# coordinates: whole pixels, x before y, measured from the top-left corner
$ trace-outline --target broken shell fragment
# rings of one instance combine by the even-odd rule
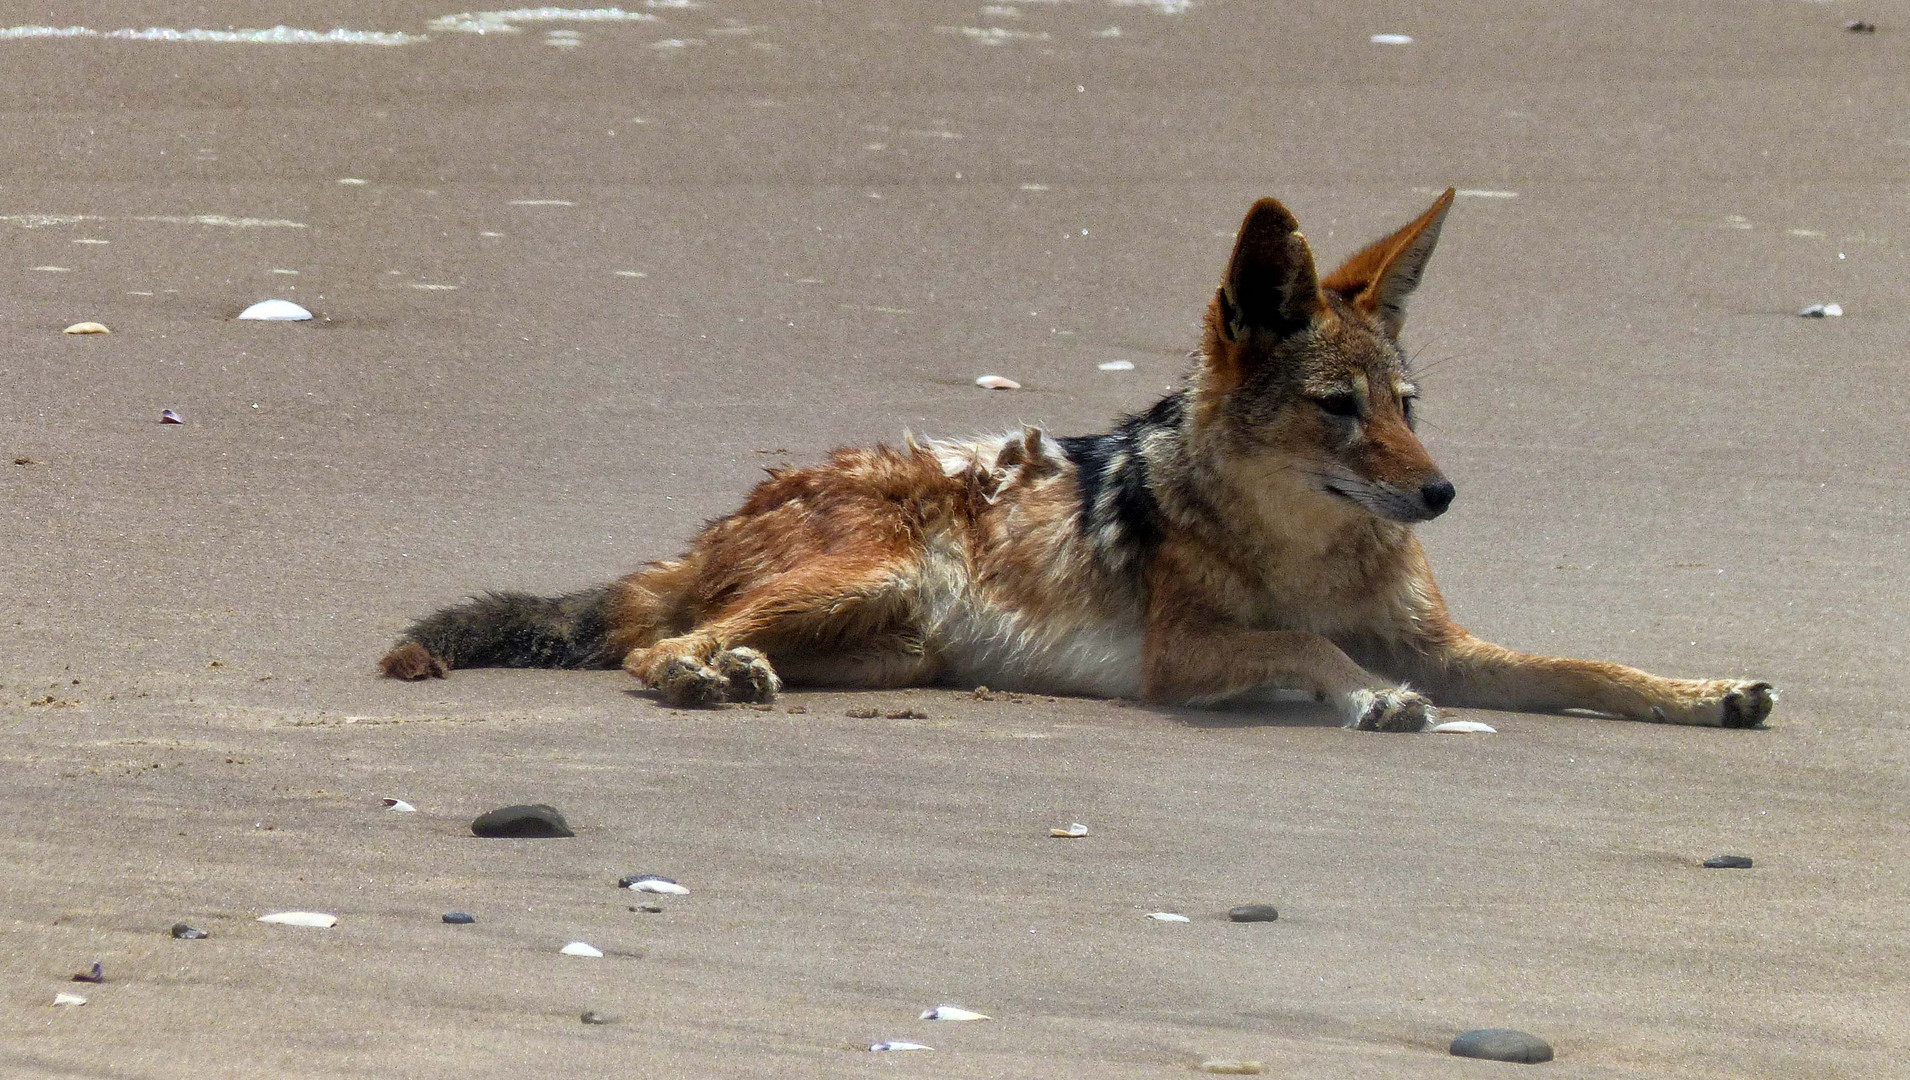
[[[161,424],[184,424],[185,422],[182,417],[170,408],[162,410],[160,421]]]
[[[1058,838],[1081,838],[1089,835],[1088,827],[1076,821],[1065,828],[1052,828],[1050,832],[1051,837]]]
[[[95,961],[88,970],[71,976],[72,981],[98,984],[104,982],[103,969],[101,961]]]
[[[109,328],[98,322],[87,321],[73,324],[65,328],[62,333],[72,335],[111,334]]]
[[[337,916],[325,913],[298,911],[274,913],[259,917],[256,921],[263,923],[306,927],[331,928],[337,924]]]
[[[1097,369],[1105,372],[1128,371],[1134,370],[1135,365],[1129,360],[1115,360],[1098,364]]]
[[[1145,918],[1153,921],[1175,923],[1188,923],[1192,921],[1188,917],[1180,914],[1168,912],[1153,912],[1145,915]]]
[[[626,877],[620,881],[620,886],[635,891],[657,894],[672,895],[688,895],[690,891],[675,880],[658,875],[645,874]]]
[[[1496,734],[1496,729],[1482,722],[1461,720],[1442,722],[1429,730],[1435,733],[1486,734]]]
[[[970,1021],[989,1020],[993,1017],[956,1006],[944,1004],[932,1008],[922,1013],[918,1019],[925,1020],[948,1021]]]
[[[904,1041],[889,1040],[874,1043],[869,1046],[870,1052],[930,1051],[934,1048],[922,1044]]]
[[[560,949],[560,953],[564,955],[591,958],[602,958],[604,955],[602,951],[587,943],[579,941],[574,941],[567,944]]]
[[[69,992],[61,992],[56,994],[53,1002],[54,1006],[82,1006],[87,1003],[87,999],[81,995]]]
[[[310,320],[313,316],[311,312],[301,306],[286,300],[271,299],[256,303],[250,306],[236,317],[241,320],[270,321],[297,321]]]
[[[381,800],[383,805],[394,812],[416,812],[416,807],[403,800],[394,798],[385,798]]]
[[[999,390],[1016,390],[1021,389],[1021,384],[1011,379],[996,375],[982,375],[975,380],[976,385],[984,389]]]
[[[1841,317],[1844,313],[1840,303],[1818,303],[1807,306],[1799,312],[1800,317],[1811,318]]]

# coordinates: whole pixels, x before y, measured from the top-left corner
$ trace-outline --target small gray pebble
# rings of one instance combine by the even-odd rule
[[[587,1025],[606,1025],[614,1022],[615,1018],[607,1014],[593,1010],[587,1010],[580,1015],[581,1022]]]
[[[442,923],[460,925],[473,924],[477,921],[472,914],[460,911],[445,912],[442,916]]]
[[[481,815],[472,822],[471,831],[477,836],[491,838],[532,838],[571,837],[575,835],[560,812],[548,804],[521,804],[496,809]]]
[[[1754,864],[1750,857],[1735,855],[1720,855],[1704,860],[1702,865],[1706,868],[1723,869],[1745,869],[1752,868]]]
[[[1229,919],[1235,922],[1265,922],[1278,920],[1277,908],[1269,904],[1247,904],[1232,908],[1228,913]]]
[[[1464,1032],[1453,1040],[1448,1051],[1454,1056],[1515,1063],[1534,1064],[1553,1060],[1553,1048],[1543,1040],[1529,1033],[1514,1029],[1488,1028]]]
[[[191,940],[205,939],[210,937],[210,933],[180,921],[170,928],[170,933],[173,938]]]

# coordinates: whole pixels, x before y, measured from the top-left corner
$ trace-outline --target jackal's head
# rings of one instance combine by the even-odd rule
[[[1321,281],[1310,250],[1291,213],[1274,199],[1260,199],[1241,225],[1230,265],[1207,313],[1201,372],[1196,381],[1193,421],[1197,437],[1216,452],[1214,460],[1257,496],[1294,510],[1297,499],[1324,513],[1364,513],[1395,522],[1427,521],[1444,512],[1456,493],[1414,433],[1414,388],[1399,341],[1406,298],[1418,284],[1454,195],[1449,189],[1419,219],[1355,255]]]

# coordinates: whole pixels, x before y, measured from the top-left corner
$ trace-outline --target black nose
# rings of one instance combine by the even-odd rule
[[[1436,516],[1444,512],[1450,505],[1456,496],[1456,489],[1451,482],[1442,477],[1434,481],[1425,483],[1420,490],[1421,496],[1432,516]]]

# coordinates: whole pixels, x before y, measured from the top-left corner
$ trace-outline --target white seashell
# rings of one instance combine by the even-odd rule
[[[81,1006],[87,1004],[87,998],[78,994],[67,992],[58,992],[53,1001],[54,1006]]]
[[[560,953],[564,955],[591,958],[602,958],[605,954],[600,950],[584,942],[574,941],[567,944],[560,949]]]
[[[1160,922],[1179,923],[1187,923],[1192,922],[1188,917],[1180,914],[1168,912],[1154,912],[1144,915],[1147,919]]]
[[[161,414],[160,421],[161,424],[184,424],[185,422],[181,416],[171,409],[164,409]]]
[[[1262,1073],[1264,1066],[1260,1061],[1233,1059],[1214,1059],[1201,1062],[1198,1067],[1200,1071],[1212,1074],[1239,1075],[1256,1075]]]
[[[678,883],[664,878],[648,877],[633,881],[628,887],[633,891],[669,895],[688,895],[690,890]]]
[[[1435,733],[1490,734],[1496,734],[1496,729],[1482,722],[1462,720],[1442,722],[1429,730]]]
[[[869,1048],[870,1052],[904,1051],[931,1051],[932,1047],[917,1043],[902,1041],[882,1041],[871,1044]]]
[[[993,1017],[956,1006],[943,1004],[927,1010],[920,1015],[921,1020],[951,1021],[968,1021],[989,1020]]]
[[[1841,304],[1835,303],[1827,304],[1813,304],[1803,309],[1799,313],[1802,317],[1811,318],[1840,317],[1844,314]]]
[[[984,389],[999,390],[1016,390],[1021,388],[1021,384],[1011,379],[996,375],[986,375],[978,377],[975,381],[976,385]]]
[[[403,800],[392,798],[386,798],[382,800],[384,805],[392,811],[397,812],[416,812],[416,807]]]
[[[273,913],[260,917],[255,921],[264,923],[306,927],[329,928],[335,926],[338,920],[335,915],[324,913],[297,911]]]
[[[1051,837],[1060,838],[1081,838],[1089,835],[1088,827],[1076,821],[1066,828],[1053,828],[1050,833]]]
[[[1135,365],[1131,361],[1125,360],[1115,360],[1097,364],[1097,370],[1109,372],[1134,370]]]
[[[280,321],[300,321],[312,319],[312,313],[297,304],[284,300],[272,299],[255,303],[236,317],[241,320]]]
[[[111,333],[110,329],[97,322],[88,321],[76,323],[61,331],[66,334],[78,335],[107,334]]]
[[[1371,43],[1386,45],[1406,45],[1413,43],[1413,39],[1410,35],[1391,33],[1373,34],[1370,38]]]

